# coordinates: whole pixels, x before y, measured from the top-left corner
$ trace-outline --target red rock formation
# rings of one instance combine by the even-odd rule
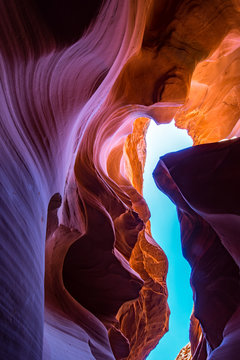
[[[139,191],[135,196],[132,188],[129,194],[132,200],[134,210],[138,212],[146,224],[146,231],[142,230],[138,235],[137,241],[130,255],[127,259],[130,265],[141,277],[144,281],[139,297],[135,302],[124,304],[120,309],[117,315],[122,333],[129,339],[130,347],[130,351],[128,359],[144,359],[155,346],[168,329],[168,323],[169,311],[167,303],[167,293],[166,278],[168,265],[166,257],[162,249],[155,242],[151,235],[150,224],[148,220],[150,215],[149,211],[142,197],[143,179],[143,172],[146,154],[145,147],[145,133],[150,120],[144,118],[140,118],[135,121],[132,134],[128,136],[125,145],[125,158],[128,165],[128,174],[130,174],[131,182],[135,189]]]
[[[93,0],[87,5],[75,0],[64,1],[10,0],[0,2],[1,18],[0,24],[1,174],[1,250],[0,273],[1,293],[0,357],[6,359],[109,359],[144,359],[168,329],[168,314],[166,282],[167,260],[162,250],[151,237],[148,208],[142,196],[142,175],[145,159],[145,147],[144,136],[147,126],[146,116],[152,117],[159,123],[169,122],[178,110],[177,119],[179,125],[188,128],[196,143],[218,140],[230,134],[238,134],[238,79],[235,75],[238,61],[239,4],[236,0],[193,1],[165,0],[160,2],[151,0],[126,1],[118,0]],[[213,350],[210,359],[222,359],[237,344],[238,330],[237,290],[238,270],[238,247],[236,237],[230,245],[225,235],[230,227],[237,231],[236,213],[230,208],[228,217],[197,214],[201,209],[194,209],[198,202],[188,180],[189,204],[182,197],[175,185],[176,179],[163,170],[169,182],[165,188],[184,209],[180,219],[183,229],[183,248],[193,267],[193,287],[196,295],[195,312],[205,332],[203,337],[193,330],[192,346],[198,357],[206,358],[205,338]],[[227,149],[238,148],[238,141],[230,144],[205,147],[208,171],[203,167],[204,178],[215,189],[215,179],[210,177],[213,164],[229,164],[224,159],[218,161],[218,153],[227,155]],[[216,190],[220,191],[226,181],[234,181],[236,163],[230,159],[231,168],[226,167],[226,176]],[[222,194],[209,193],[204,199],[218,208]],[[207,293],[213,293],[217,301],[206,301],[205,290],[209,280],[213,281]],[[216,137],[212,135],[213,125],[219,127]],[[207,63],[201,63],[194,73],[195,65],[206,58]],[[210,156],[209,148],[214,148],[214,157]],[[232,204],[225,194],[225,204]],[[229,289],[222,294],[222,284]],[[189,173],[187,165],[182,175]],[[234,160],[238,156],[233,149]]]
[[[180,352],[176,359],[177,360],[190,360],[192,359],[191,352],[191,346],[189,342]]]
[[[239,78],[237,69],[239,62],[239,35],[237,31],[232,31],[225,37],[215,52],[206,60],[198,64],[193,74],[190,91],[187,102],[178,112],[175,117],[178,127],[187,128],[194,141],[195,144],[218,141],[224,138],[227,138],[236,124],[240,116],[239,107]]]

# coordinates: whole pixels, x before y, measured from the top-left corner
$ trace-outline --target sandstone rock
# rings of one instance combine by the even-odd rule
[[[183,254],[189,262],[192,268],[191,281],[194,297],[194,315],[199,321],[203,330],[203,337],[198,338],[200,343],[205,339],[207,343],[206,351],[211,358],[218,359],[218,355],[213,355],[216,348],[215,354],[219,353],[219,359],[228,354],[228,358],[237,359],[238,357],[236,350],[238,346],[235,337],[239,330],[238,314],[240,290],[239,267],[239,248],[236,240],[239,229],[238,216],[238,194],[236,190],[238,186],[238,164],[239,140],[230,140],[225,142],[203,145],[164,156],[153,173],[158,187],[166,193],[177,205],[182,237]],[[201,353],[205,351],[195,346],[195,352],[192,359],[200,359],[207,357]],[[225,355],[221,355],[221,346],[224,346]],[[232,346],[224,344],[231,339]],[[227,335],[228,340],[224,340]],[[235,324],[232,328],[231,323]]]
[[[177,360],[190,360],[192,359],[191,352],[191,345],[189,342],[180,352],[176,359]]]
[[[177,112],[177,124],[188,129],[196,144],[213,141],[239,134],[238,58],[239,2],[235,0],[194,1],[156,0],[123,1],[119,0],[92,0],[87,3],[73,0],[67,1],[10,0],[0,2],[0,103],[1,211],[0,295],[1,305],[0,358],[27,360],[96,359],[144,359],[167,330],[169,313],[166,288],[167,258],[158,244],[152,239],[149,220],[150,214],[142,194],[142,176],[145,160],[145,135],[149,117],[160,123],[170,122]],[[184,164],[183,177],[168,171],[162,162],[161,187],[171,194],[178,206],[183,235],[183,251],[193,267],[192,284],[195,296],[195,314],[204,330],[204,336],[193,327],[191,340],[195,358],[206,359],[206,339],[212,350],[210,359],[222,359],[237,354],[239,333],[238,267],[239,263],[237,192],[238,179],[237,158],[238,141],[224,144],[209,145],[178,154],[179,164]],[[196,191],[199,170],[203,176],[205,192]],[[222,174],[219,178],[212,177],[212,169]],[[186,193],[187,201],[179,190],[180,184]],[[198,166],[197,172],[192,163]]]
[[[190,91],[187,102],[178,112],[175,117],[177,126],[188,129],[189,134],[192,136],[195,144],[208,143],[221,140],[228,137],[238,120],[240,115],[239,106],[239,79],[237,70],[239,61],[240,47],[239,36],[237,32],[232,31],[222,41],[215,52],[206,60],[198,64],[193,74]]]

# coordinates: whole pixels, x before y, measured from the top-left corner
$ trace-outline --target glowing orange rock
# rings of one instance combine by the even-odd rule
[[[119,0],[103,1],[91,0],[92,7],[75,0],[53,2],[26,0],[9,0],[0,2],[0,70],[1,132],[0,141],[1,171],[0,175],[1,195],[1,260],[0,265],[1,299],[0,357],[5,359],[58,360],[62,357],[66,360],[79,358],[95,360],[132,359],[144,359],[168,329],[168,314],[166,280],[167,260],[162,250],[151,237],[148,208],[141,194],[145,152],[144,136],[147,126],[146,117],[152,117],[158,123],[170,122],[178,109],[177,124],[188,129],[196,143],[208,142],[239,133],[238,54],[239,2],[235,0],[194,1],[154,0],[125,1]],[[197,288],[204,300],[204,287],[199,285],[200,256],[211,247],[210,257],[215,255],[216,248],[232,272],[236,268],[206,221],[184,214],[180,221],[190,227],[189,237],[183,238],[183,249],[191,252],[185,242],[190,241],[193,247],[193,270]],[[239,310],[230,306],[223,317],[217,320],[214,329],[209,324],[209,319],[216,319],[216,312],[196,301],[195,311],[208,332],[208,340],[220,360],[239,337]],[[198,222],[208,241],[198,248],[199,236],[192,235],[194,221]],[[198,332],[193,331],[192,348],[201,342]],[[219,305],[225,308],[227,301],[224,296]],[[195,71],[192,83],[191,78],[197,64],[207,58]],[[177,200],[181,199],[177,189],[173,186]],[[221,221],[224,232],[228,222]],[[220,346],[223,337],[226,343]]]
[[[191,346],[189,342],[180,352],[177,357],[176,360],[190,360],[192,359],[191,350]]]
[[[208,59],[198,64],[193,74],[190,91],[186,104],[179,110],[175,117],[177,126],[188,129],[189,134],[192,136],[195,144],[207,143],[221,140],[228,137],[239,119],[240,115],[239,104],[239,78],[237,70],[239,66],[240,46],[240,39],[238,33],[232,32],[226,36],[217,49]]]
[[[136,301],[125,304],[121,307],[117,315],[120,324],[120,328],[124,335],[129,339],[130,347],[130,353],[127,359],[144,359],[155,346],[168,329],[168,325],[169,311],[167,303],[167,295],[166,278],[168,265],[166,257],[163,251],[151,236],[148,219],[150,215],[147,206],[143,200],[135,202],[136,195],[133,196],[133,206],[144,220],[146,224],[146,230],[142,230],[138,235],[138,239],[130,255],[129,262],[132,268],[139,273],[144,282],[139,297]],[[148,125],[149,119],[140,118],[135,121],[132,134],[128,136],[125,145],[125,160],[127,163],[127,173],[132,183],[139,192],[137,197],[141,199],[143,183],[143,173],[146,155],[145,133]]]

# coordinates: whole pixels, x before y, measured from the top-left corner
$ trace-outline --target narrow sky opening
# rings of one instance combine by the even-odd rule
[[[169,124],[156,125],[154,121],[151,122],[146,135],[147,147],[147,154],[144,177],[143,193],[151,212],[151,225],[153,238],[162,247],[168,258],[169,264],[169,269],[167,279],[168,290],[169,292],[168,302],[171,312],[169,326],[169,331],[160,341],[157,347],[148,356],[147,360],[174,360],[177,356],[179,352],[189,341],[189,321],[193,306],[192,293],[190,285],[190,266],[182,255],[179,224],[175,205],[170,201],[168,197],[159,190],[156,186],[152,176],[153,171],[160,157],[168,153],[192,146],[192,139],[188,136],[187,131],[176,128],[174,120]]]

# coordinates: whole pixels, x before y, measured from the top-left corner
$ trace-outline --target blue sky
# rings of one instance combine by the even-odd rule
[[[160,157],[167,153],[179,150],[188,147],[192,145],[192,140],[185,130],[181,130],[176,128],[173,120],[170,124],[158,125],[151,121],[146,137],[147,141],[147,157],[144,175],[144,184],[143,193],[151,212],[151,222],[153,238],[159,243],[167,255],[169,263],[169,270],[167,280],[169,294],[168,303],[171,311],[169,327],[169,331],[160,341],[159,345],[148,356],[147,360],[174,360],[183,346],[189,342],[189,320],[193,304],[192,297],[192,293],[189,282],[190,276],[190,266],[182,255],[180,240],[180,232],[175,205],[169,200],[167,196],[160,192],[156,186],[152,177],[152,173]]]

